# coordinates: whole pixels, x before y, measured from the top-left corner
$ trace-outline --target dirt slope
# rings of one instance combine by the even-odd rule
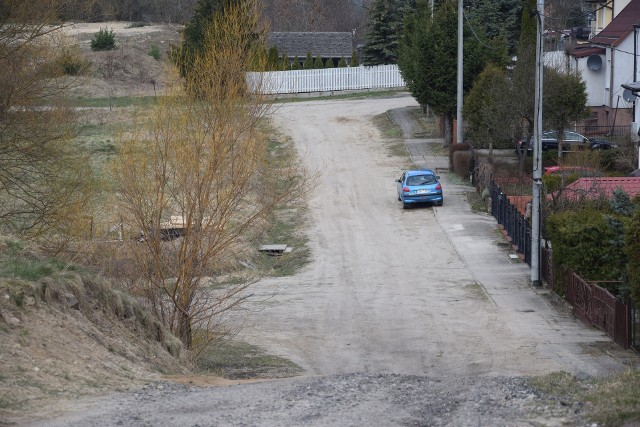
[[[127,22],[108,22],[104,23],[87,23],[69,24],[65,29],[69,43],[77,48],[82,56],[91,62],[90,71],[75,82],[79,83],[70,95],[89,98],[123,96],[151,96],[162,93],[167,79],[166,63],[171,45],[180,43],[180,25],[146,25],[142,27],[136,27]],[[115,37],[116,50],[93,52],[90,47],[90,41],[101,28],[112,30]],[[157,60],[149,54],[153,46],[157,46],[161,57]]]

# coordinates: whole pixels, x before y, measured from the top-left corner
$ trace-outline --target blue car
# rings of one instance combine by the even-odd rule
[[[442,187],[439,181],[440,177],[436,175],[432,170],[426,169],[424,170],[413,170],[404,172],[400,178],[396,180],[397,186],[398,200],[402,202],[404,208],[417,203],[430,203],[441,207],[443,203],[443,196]]]

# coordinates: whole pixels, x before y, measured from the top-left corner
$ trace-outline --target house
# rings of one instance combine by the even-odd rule
[[[640,25],[640,0],[627,0],[624,8],[620,9],[621,1],[610,1],[600,6],[602,16],[608,13],[614,16],[608,25],[592,37],[589,44],[578,45],[569,52],[569,66],[571,70],[581,75],[586,84],[588,100],[586,104],[590,107],[592,114],[589,124],[600,126],[629,125],[638,121],[634,117],[634,106],[635,96],[629,91],[625,91],[621,85],[639,80],[634,75],[637,69],[636,58],[638,47],[635,42],[637,29],[635,25]]]
[[[640,177],[631,177],[583,177],[568,185],[564,189],[561,197],[572,201],[589,200],[602,198],[611,199],[615,190],[621,189],[632,199],[640,194]]]
[[[630,0],[586,0],[586,3],[590,3],[594,11],[591,20],[591,34],[596,34],[606,28],[613,19],[616,16],[629,4]]]
[[[297,57],[301,64],[309,51],[315,59],[318,55],[325,61],[331,58],[336,66],[339,59],[344,58],[348,63],[354,49],[354,40],[352,32],[273,32],[269,35],[267,43],[269,47],[275,46],[280,54],[286,53],[290,63]]]

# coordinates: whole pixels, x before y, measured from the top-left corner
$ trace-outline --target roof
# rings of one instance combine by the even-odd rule
[[[610,200],[613,196],[613,192],[618,189],[622,189],[632,199],[640,194],[640,177],[590,177],[586,178],[580,178],[564,188],[563,196],[574,200],[587,198],[588,199],[596,199],[603,196]]]
[[[574,57],[579,58],[588,57],[592,55],[603,55],[606,53],[606,49],[604,47],[594,46],[589,46],[579,45],[568,53]]]
[[[509,203],[513,206],[518,210],[521,215],[527,216],[527,206],[532,200],[532,195],[511,195],[507,196]]]
[[[629,33],[633,32],[634,28],[633,26],[640,23],[640,0],[631,0],[629,3],[604,29],[591,39],[591,43],[609,46],[617,46],[624,40]]]
[[[280,53],[286,52],[288,57],[295,57],[304,58],[309,51],[313,57],[320,56],[324,58],[338,58],[343,57],[348,58],[352,55],[353,47],[353,36],[351,32],[272,32],[269,36],[268,45],[277,47]]]

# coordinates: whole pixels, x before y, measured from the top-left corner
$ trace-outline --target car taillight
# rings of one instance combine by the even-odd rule
[[[442,186],[441,188],[441,184],[438,184],[435,189],[437,190],[441,190]]]
[[[408,187],[403,187],[402,191],[407,193],[411,191],[410,190]]]

